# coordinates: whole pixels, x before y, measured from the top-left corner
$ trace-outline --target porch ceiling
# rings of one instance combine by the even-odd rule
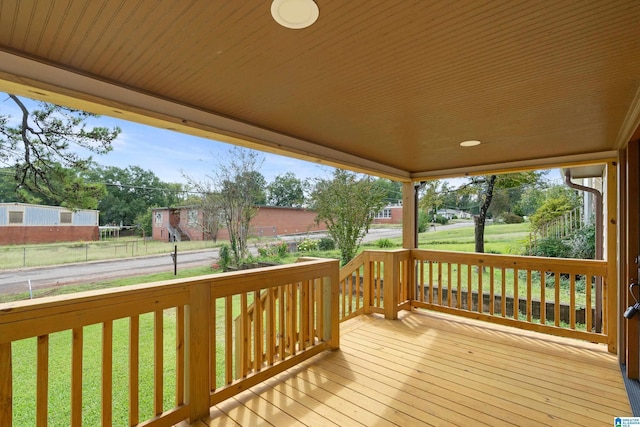
[[[625,145],[640,123],[640,4],[637,0],[504,2],[494,1],[431,2],[354,0],[347,2],[317,0],[321,15],[315,25],[303,30],[284,29],[270,18],[270,0],[157,2],[151,1],[9,0],[0,2],[0,89],[194,134],[401,179],[551,164],[564,160],[580,162],[600,158]],[[472,138],[484,142],[479,147],[461,148],[459,143]]]

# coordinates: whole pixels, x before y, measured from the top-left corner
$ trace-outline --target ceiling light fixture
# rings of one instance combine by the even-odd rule
[[[460,146],[465,147],[469,147],[476,146],[481,144],[481,141],[477,140],[468,140],[460,143]]]
[[[295,29],[300,29],[308,27],[314,23],[318,19],[319,13],[319,9],[314,0],[273,0],[271,7],[271,13],[275,21],[286,28]]]

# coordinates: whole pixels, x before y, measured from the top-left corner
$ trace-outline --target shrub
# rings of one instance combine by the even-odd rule
[[[298,244],[298,251],[302,252],[306,252],[313,251],[318,249],[318,241],[316,240],[306,239],[304,240]]]
[[[532,246],[531,251],[531,255],[535,256],[552,257],[559,257],[566,258],[570,257],[571,247],[561,239],[551,237],[547,238],[540,239]]]
[[[223,271],[226,271],[231,262],[231,254],[229,245],[225,244],[224,244],[220,247],[219,254],[219,264]]]
[[[418,233],[422,233],[427,231],[429,226],[429,218],[427,214],[423,211],[420,211],[418,215]]]
[[[595,259],[595,225],[592,223],[586,227],[579,230],[575,231],[567,243],[570,248],[571,257],[583,259]]]
[[[449,220],[444,216],[440,215],[436,215],[435,220],[436,223],[443,225],[447,224]]]
[[[504,223],[509,224],[513,224],[522,223],[524,222],[524,218],[520,216],[513,213],[507,212],[502,215],[502,216]]]
[[[318,250],[324,251],[333,250],[335,249],[335,243],[333,239],[325,237],[326,238],[321,238],[318,242]]]
[[[386,238],[382,238],[376,241],[376,246],[380,248],[389,248],[394,246],[390,239]]]

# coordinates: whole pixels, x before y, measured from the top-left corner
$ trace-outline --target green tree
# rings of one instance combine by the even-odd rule
[[[300,207],[304,205],[305,199],[304,191],[305,185],[303,181],[299,179],[291,172],[288,172],[284,174],[277,175],[271,183],[267,186],[268,204],[272,206],[293,207]]]
[[[95,208],[96,202],[104,190],[98,185],[86,183],[79,174],[88,168],[92,160],[90,156],[85,158],[76,153],[80,150],[85,150],[95,154],[104,154],[113,149],[111,145],[120,132],[120,128],[88,127],[86,121],[98,116],[78,110],[46,103],[38,102],[39,108],[29,111],[23,99],[9,93],[8,98],[16,104],[22,113],[17,125],[11,125],[10,116],[0,116],[0,162],[12,168],[17,198],[27,201],[58,204],[72,208]]]
[[[379,178],[373,181],[374,186],[380,189],[385,192],[385,200],[386,204],[398,204],[402,199],[402,183],[397,181],[392,181],[388,179],[383,178]]]
[[[174,206],[181,201],[181,196],[185,190],[183,184],[168,183],[162,182],[151,170],[145,170],[138,166],[130,166],[126,168],[96,166],[86,173],[86,179],[93,182],[104,184],[107,190],[107,194],[101,198],[98,207],[100,211],[100,225],[111,224],[133,225],[137,224],[136,219],[147,212],[151,207]]]
[[[429,222],[434,222],[438,210],[444,205],[444,196],[450,192],[446,182],[439,180],[431,180],[426,182],[421,186],[420,195],[420,199],[418,203],[420,211],[424,212]]]
[[[462,186],[459,191],[475,194],[477,205],[477,215],[474,216],[475,236],[475,252],[484,253],[484,234],[487,216],[493,200],[494,192],[497,189],[501,189],[522,188],[526,185],[532,185],[538,182],[541,176],[544,172],[536,171],[523,172],[498,175],[491,175],[471,177],[469,182]]]
[[[558,218],[580,206],[581,199],[577,191],[569,188],[563,185],[557,185],[549,188],[546,193],[546,197],[543,203],[531,217],[531,224],[533,229],[537,231],[546,225],[552,222]]]
[[[376,186],[372,178],[367,176],[359,178],[355,173],[351,173],[340,169],[335,169],[332,179],[318,179],[311,195],[312,207],[317,213],[316,221],[325,223],[330,235],[340,250],[342,263],[345,264],[355,256],[363,237],[365,236],[373,219],[373,214],[383,208],[385,204],[385,193],[381,188]]]
[[[238,265],[243,263],[248,256],[247,242],[251,219],[257,214],[256,201],[260,201],[265,193],[264,178],[258,171],[265,159],[254,151],[237,147],[230,149],[229,154],[214,172],[214,176],[202,181],[197,181],[189,176],[185,176],[195,190],[203,195],[202,201],[200,206],[206,221],[214,222],[221,218],[228,231],[231,247],[232,262]]]

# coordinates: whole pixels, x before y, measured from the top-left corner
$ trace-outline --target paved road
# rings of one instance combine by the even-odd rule
[[[71,264],[60,266],[44,267],[10,270],[0,271],[0,293],[7,294],[28,291],[29,279],[33,290],[58,285],[80,283],[88,280],[96,281],[125,276],[135,273],[140,275],[161,272],[172,272],[174,268],[170,254],[118,260]],[[178,269],[206,265],[218,257],[217,249],[202,251],[178,253]]]
[[[161,255],[127,259],[71,264],[61,266],[43,267],[0,271],[0,294],[8,294],[28,291],[29,280],[33,290],[61,285],[103,280],[126,276],[133,273],[141,275],[159,272],[173,272],[173,260],[169,254]],[[218,249],[178,253],[178,269],[195,267],[209,264],[218,257]],[[401,236],[402,230],[398,228],[373,228],[363,241],[375,241],[382,238],[392,238]],[[437,229],[455,228],[472,226],[468,223],[456,223],[444,226],[438,226]],[[293,241],[299,240],[301,236],[288,236],[283,239]],[[313,236],[319,238],[325,235],[319,234]]]

